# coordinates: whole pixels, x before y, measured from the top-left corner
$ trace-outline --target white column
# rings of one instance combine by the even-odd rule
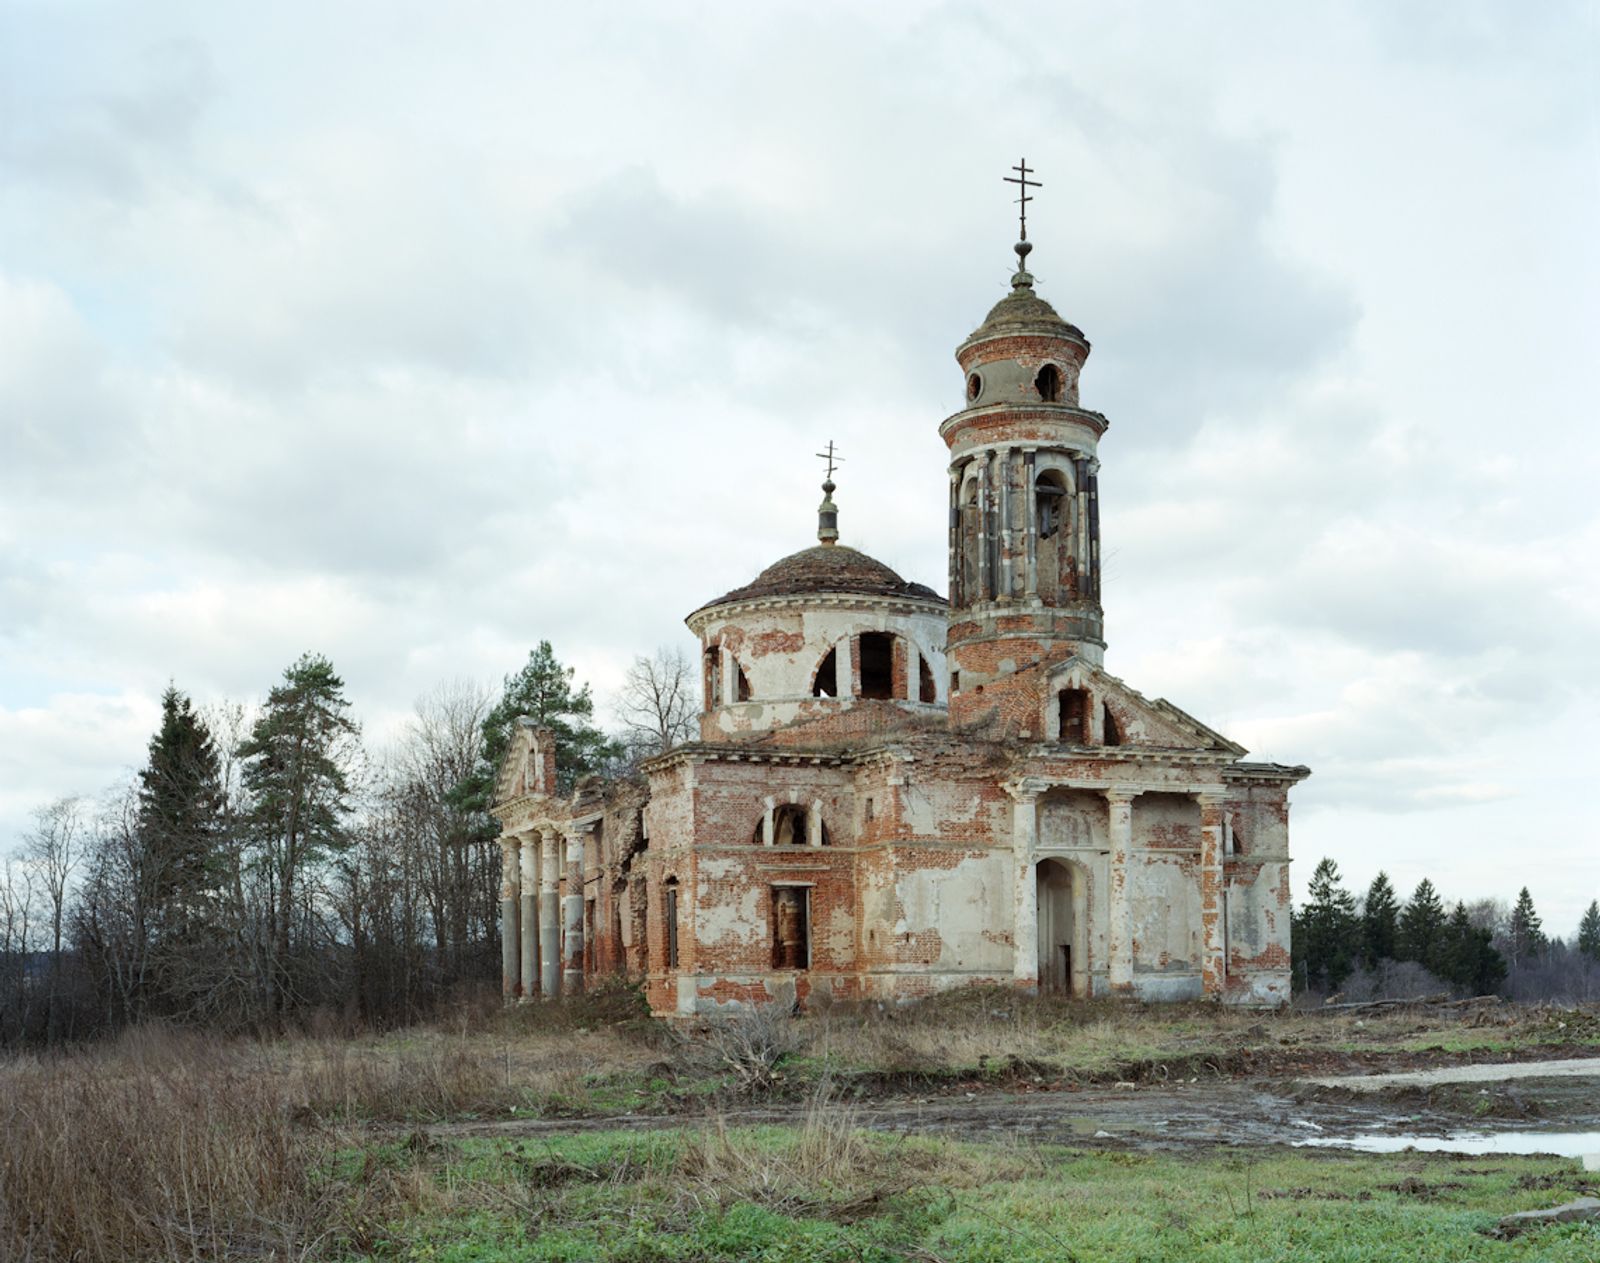
[[[1202,792],[1194,795],[1200,807],[1201,820],[1200,893],[1202,940],[1202,987],[1206,998],[1220,998],[1225,988],[1226,975],[1222,848],[1224,794],[1215,792]]]
[[[1126,993],[1132,991],[1133,965],[1132,901],[1130,885],[1129,862],[1132,845],[1132,801],[1135,794],[1122,790],[1107,790],[1110,867],[1108,958],[1110,987],[1113,992]]]
[[[509,1001],[515,998],[522,989],[522,977],[519,967],[519,895],[520,891],[516,835],[504,834],[499,839],[502,851],[501,911],[502,955],[502,986],[503,998]]]
[[[535,992],[539,975],[538,964],[538,834],[535,829],[520,834],[521,936],[521,976],[523,980],[523,998],[531,998]]]
[[[855,697],[855,654],[854,649],[856,637],[852,634],[844,638],[838,647],[836,662],[836,674],[837,694],[841,699]]]
[[[1014,928],[1014,982],[1020,989],[1037,990],[1039,984],[1038,955],[1038,904],[1035,847],[1037,835],[1037,793],[1024,790],[1013,790]]]
[[[560,910],[558,905],[557,866],[558,833],[554,827],[546,826],[541,829],[539,920],[540,979],[542,997],[552,999],[558,994],[560,978]]]
[[[566,893],[562,901],[563,959],[563,995],[578,995],[582,990],[583,981],[584,933],[583,915],[584,895],[584,848],[582,831],[574,831],[566,835]]]

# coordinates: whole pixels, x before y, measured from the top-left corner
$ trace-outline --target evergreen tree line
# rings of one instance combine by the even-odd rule
[[[1430,879],[1422,879],[1403,905],[1386,873],[1380,871],[1360,899],[1344,887],[1335,861],[1324,857],[1313,873],[1306,902],[1293,913],[1293,964],[1295,989],[1330,996],[1339,992],[1358,1000],[1448,991],[1473,995],[1499,993],[1521,1000],[1584,1000],[1600,998],[1600,900],[1590,902],[1572,944],[1546,935],[1528,887],[1522,887],[1510,909],[1492,898],[1446,907]]]
[[[446,1001],[498,994],[500,856],[491,804],[496,769],[521,715],[556,732],[560,790],[595,772],[628,775],[633,762],[687,737],[695,709],[688,662],[674,653],[636,662],[629,676],[655,708],[621,698],[622,737],[607,736],[594,722],[594,697],[543,641],[496,694],[464,682],[442,687],[420,702],[399,742],[377,755],[365,749],[341,678],[326,658],[308,653],[290,666],[259,708],[224,705],[202,712],[175,686],[168,688],[144,764],[132,781],[95,803],[69,798],[40,809],[20,849],[0,861],[0,1046],[76,1040],[151,1018],[233,1030],[276,1028],[317,1013],[377,1026],[417,1019]]]

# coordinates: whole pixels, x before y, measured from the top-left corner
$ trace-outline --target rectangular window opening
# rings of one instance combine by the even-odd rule
[[[810,965],[810,889],[805,887],[776,886],[772,888],[773,942],[773,967],[777,969],[807,969]]]

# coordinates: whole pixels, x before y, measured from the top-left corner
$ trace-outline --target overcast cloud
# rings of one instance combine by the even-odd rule
[[[1594,4],[806,5],[67,4],[0,0],[0,851],[54,795],[98,792],[140,763],[169,678],[200,700],[260,697],[303,649],[329,654],[377,742],[441,679],[499,679],[543,637],[606,697],[633,654],[690,641],[681,617],[811,539],[821,470],[810,454],[831,437],[847,455],[838,493],[845,539],[943,590],[945,453],[935,428],[961,401],[953,349],[1005,289],[1015,222],[1001,175],[1024,153],[1043,179],[1030,223],[1041,290],[1094,341],[1083,397],[1113,422],[1102,447],[1109,669],[1149,695],[1166,696],[1267,758],[1314,767],[1294,799],[1299,885],[1326,853],[1359,885],[1385,866],[1404,891],[1427,874],[1452,898],[1532,890],[1551,930],[1567,934],[1600,887],[1600,839],[1593,823],[1600,600],[1594,371],[1600,336],[1600,24]]]

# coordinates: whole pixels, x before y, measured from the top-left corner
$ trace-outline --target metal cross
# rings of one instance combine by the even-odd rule
[[[826,452],[820,452],[815,454],[818,458],[825,459],[827,463],[827,470],[826,477],[831,480],[836,467],[836,463],[842,463],[842,457],[836,453],[833,441],[829,440]]]
[[[1040,182],[1029,180],[1030,171],[1024,157],[1019,164],[1011,169],[1020,173],[1015,177],[1003,177],[1004,181],[1019,185],[1020,196],[1017,200],[1020,207],[1020,240],[1026,241],[1026,204],[1032,200],[1028,193],[1028,189],[1042,187]]]

